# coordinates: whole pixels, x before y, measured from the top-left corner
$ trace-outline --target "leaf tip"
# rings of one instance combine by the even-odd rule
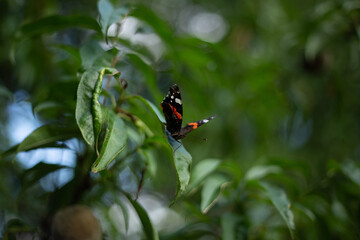
[[[97,167],[93,168],[92,171],[93,173],[97,173],[98,171]]]

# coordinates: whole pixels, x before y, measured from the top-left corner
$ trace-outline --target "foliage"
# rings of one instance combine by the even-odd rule
[[[359,95],[359,3],[355,1],[329,1],[323,2],[303,1],[287,2],[231,1],[225,4],[218,1],[173,1],[174,6],[158,0],[149,6],[140,2],[125,4],[107,0],[70,2],[62,1],[36,3],[7,0],[3,2],[0,58],[0,97],[3,101],[2,118],[0,171],[0,211],[3,239],[12,239],[26,233],[45,239],[49,237],[50,219],[60,208],[79,203],[91,206],[97,213],[107,239],[131,239],[143,237],[153,239],[359,239],[360,179],[359,155],[360,131],[358,120],[360,106]],[[192,133],[180,143],[164,131],[164,117],[157,106],[173,82],[181,87],[186,121],[192,121],[217,113],[216,119]],[[8,109],[19,101],[28,101],[41,125],[19,143],[11,145]],[[47,149],[73,152],[75,161],[72,166],[38,160],[37,164],[27,168],[20,159],[30,160],[35,153]],[[207,39],[201,29],[191,31],[202,16],[222,18],[221,30],[227,32],[221,40]],[[149,195],[176,214],[164,217],[151,215],[154,208],[145,201]],[[132,37],[121,34],[127,20],[134,23]],[[69,181],[61,182],[58,172],[69,169],[72,173]],[[142,227],[135,228],[134,214]],[[206,141],[199,140],[198,136],[206,136]],[[171,222],[178,223],[175,227],[168,227]]]

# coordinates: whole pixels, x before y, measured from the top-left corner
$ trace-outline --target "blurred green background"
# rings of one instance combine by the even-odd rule
[[[0,162],[0,232],[4,238],[26,233],[46,239],[51,217],[58,209],[77,202],[90,206],[100,220],[105,239],[140,239],[149,236],[139,223],[137,213],[127,212],[126,198],[114,189],[136,195],[140,181],[144,181],[139,201],[147,212],[161,239],[360,239],[360,128],[358,123],[360,115],[360,1],[281,1],[212,1],[111,1],[18,1],[2,0],[0,4],[0,84],[1,112],[0,149],[3,153]],[[216,159],[217,165],[201,182],[170,208],[176,189],[176,174],[170,161],[171,155],[155,144],[140,149],[134,148],[139,129],[127,121],[129,140],[128,151],[115,161],[112,171],[95,174],[88,172],[95,156],[83,141],[75,121],[76,92],[81,73],[93,67],[115,67],[128,84],[125,94],[142,96],[158,106],[172,84],[177,83],[181,87],[184,110],[184,122],[199,120],[217,114],[215,119],[188,135],[182,142],[193,158],[193,169],[205,159]],[[27,135],[44,124],[54,124],[66,135],[42,145],[21,149],[15,158],[16,148],[10,148],[22,142]],[[156,120],[143,105],[125,104],[124,108],[142,120],[150,129]],[[119,97],[119,92],[108,91],[105,96]],[[149,173],[142,179],[142,171],[147,168]],[[116,81],[109,81],[112,85],[116,91]]]

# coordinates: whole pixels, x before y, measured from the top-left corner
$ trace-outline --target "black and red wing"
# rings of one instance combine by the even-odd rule
[[[214,115],[210,117],[209,118],[194,122],[191,122],[189,123],[185,126],[181,128],[179,133],[173,137],[176,139],[181,139],[185,137],[188,133],[194,130],[202,125],[207,123],[211,120],[215,118],[216,115]]]
[[[183,112],[182,104],[181,95],[179,87],[176,84],[171,87],[170,88],[168,93],[160,104],[164,114],[166,122],[166,128],[172,135],[180,132],[182,124]]]

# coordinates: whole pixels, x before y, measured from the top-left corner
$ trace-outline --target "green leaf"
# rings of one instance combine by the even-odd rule
[[[4,227],[3,232],[4,240],[14,239],[18,239],[18,237],[21,233],[35,231],[36,229],[35,227],[27,225],[24,221],[16,218],[12,218],[14,219],[9,220]]]
[[[165,119],[163,115],[160,111],[153,103],[146,99],[141,97],[142,96],[134,96],[132,97],[140,101],[145,104],[148,108],[152,110],[152,111],[157,117],[160,121],[162,123],[166,122],[165,121]]]
[[[131,196],[129,194],[125,194],[125,195],[128,199],[134,208],[139,217],[140,221],[141,221],[146,238],[146,239],[151,240],[158,240],[159,238],[158,234],[155,228],[154,228],[148,215],[144,208],[138,203],[136,201],[132,200]]]
[[[84,139],[90,146],[94,147],[95,145],[94,127],[92,111],[92,103],[93,91],[99,76],[99,72],[93,69],[83,73],[80,81],[77,92],[76,112],[75,115],[76,121],[79,127]]]
[[[40,162],[31,168],[26,170],[23,174],[21,182],[22,182],[22,191],[24,191],[30,186],[39,181],[40,179],[53,172],[63,168],[67,168],[67,166],[55,164],[49,164],[41,162]]]
[[[265,182],[260,182],[260,184],[267,193],[272,203],[279,212],[282,217],[286,223],[290,232],[292,239],[294,239],[294,229],[295,231],[294,217],[292,212],[290,209],[291,204],[286,195],[286,194],[283,189],[277,187]]]
[[[64,51],[70,55],[75,59],[77,60],[75,61],[79,61],[81,60],[80,56],[79,49],[78,47],[70,46],[72,45],[62,44],[52,44],[51,46],[55,48],[60,49]]]
[[[32,150],[37,148],[52,147],[56,146],[56,141],[63,141],[77,136],[77,130],[73,128],[66,128],[61,126],[55,125],[45,125],[36,129],[29,135],[19,144],[17,148],[17,152],[26,151]]]
[[[165,119],[163,115],[160,111],[153,103],[146,99],[145,99],[147,103],[155,113],[160,121],[160,122],[165,123]]]
[[[296,208],[306,216],[312,221],[316,221],[316,215],[308,208],[303,205],[302,205],[298,203],[294,203],[293,206],[295,208]],[[313,207],[317,207],[315,206],[310,206]]]
[[[163,116],[159,110],[159,109],[154,106],[151,102],[144,98],[140,96],[132,96],[127,98],[127,102],[131,104],[132,107],[130,112],[145,122],[146,126],[138,126],[141,127],[146,127],[150,129],[143,129],[146,130],[144,131],[149,133],[149,131],[151,132],[150,137],[155,131],[155,134],[163,134],[163,125],[162,121],[165,121]],[[142,106],[138,106],[138,102],[141,102],[146,108],[150,110],[151,111],[144,111],[144,107]]]
[[[109,27],[114,23],[118,23],[122,21],[127,15],[129,11],[128,7],[124,6],[119,8],[114,8],[114,6],[107,0],[100,0],[98,3],[98,9],[101,17],[100,19],[102,32],[107,38],[107,32]]]
[[[112,38],[109,37],[109,38],[114,40],[114,42],[118,42],[122,47],[123,51],[124,51],[128,53],[132,52],[134,53],[135,52],[143,58],[146,58],[148,61],[153,62],[155,60],[152,52],[147,47],[142,44],[134,42],[128,39],[116,37]]]
[[[140,5],[137,5],[135,9],[131,11],[130,15],[135,17],[145,22],[150,25],[153,29],[163,40],[169,44],[173,44],[174,40],[174,31],[171,30],[166,22],[160,18],[152,11],[148,7]]]
[[[96,59],[104,53],[104,49],[100,46],[99,42],[94,40],[91,40],[82,45],[82,46],[79,51],[82,64],[82,65],[85,69],[89,69],[92,66]]]
[[[14,99],[14,97],[11,91],[10,91],[4,86],[0,85],[0,97],[5,97],[13,101]]]
[[[331,204],[331,207],[332,213],[336,219],[338,219],[343,222],[349,222],[349,218],[347,212],[347,211],[343,203],[336,199],[334,199]]]
[[[268,175],[268,174],[279,173],[283,170],[277,166],[262,166],[258,165],[253,167],[248,170],[245,176],[245,179],[249,181],[249,180],[260,179]]]
[[[129,227],[129,213],[128,208],[125,204],[123,200],[123,198],[118,197],[118,194],[115,194],[114,199],[115,197],[116,204],[118,204],[121,209],[121,210],[123,214],[124,222],[125,226],[125,230],[128,231]]]
[[[222,239],[225,240],[248,239],[247,238],[248,235],[243,233],[243,232],[247,233],[247,229],[243,226],[240,225],[242,219],[240,215],[233,213],[227,212],[221,215],[221,221]],[[239,235],[241,233],[245,234],[243,238],[242,239]]]
[[[207,177],[217,168],[221,161],[218,159],[207,159],[200,161],[193,169],[191,173],[191,177],[188,189],[189,191],[194,189],[198,187],[204,180]]]
[[[126,56],[136,67],[138,71],[141,71],[149,87],[149,90],[151,90],[151,92],[155,97],[155,99],[159,99],[159,103],[162,96],[158,89],[157,83],[158,83],[156,76],[156,72],[155,72],[153,67],[150,65],[144,62],[142,58],[141,59],[138,55],[130,53],[132,54],[127,54]]]
[[[360,169],[358,165],[353,161],[349,159],[345,162],[341,164],[341,169],[345,175],[351,179],[351,180],[359,186],[360,186]]]
[[[112,66],[114,58],[116,58],[117,55],[119,51],[115,48],[110,49],[106,52],[97,40],[91,40],[86,43],[80,48],[80,55],[81,59],[82,67],[86,69],[94,68],[98,69],[98,70],[108,66]]]
[[[102,123],[102,113],[98,102],[101,90],[102,82],[104,74],[118,74],[116,69],[107,68],[103,68],[99,73],[96,69],[91,69],[83,74],[80,81],[77,92],[76,112],[75,115],[76,121],[85,140],[90,146],[95,147],[95,136],[97,136],[99,131],[99,127]]]
[[[105,136],[102,144],[100,153],[98,157],[92,167],[92,171],[96,173],[97,172],[106,169],[107,167],[125,147],[127,142],[127,136],[124,121],[111,111],[106,111],[105,109],[106,116],[104,119],[104,124],[107,125],[105,130]]]
[[[156,177],[157,169],[157,165],[156,158],[154,154],[154,152],[152,148],[145,148],[147,149],[140,148],[139,150],[139,154],[140,154],[145,158],[146,162],[147,170],[149,173],[151,177]]]
[[[45,17],[40,19],[23,25],[20,30],[17,34],[18,38],[26,37],[30,37],[46,33],[51,33],[68,28],[78,27],[90,29],[94,30],[101,33],[101,29],[99,25],[95,19],[91,17],[87,16],[81,16],[77,15],[69,16],[64,16],[57,15]]]
[[[34,115],[36,113],[41,113],[42,111],[46,111],[54,109],[60,109],[64,106],[63,105],[57,102],[51,101],[43,101],[45,102],[41,102],[34,107],[33,111]]]
[[[17,144],[11,147],[5,151],[1,153],[1,157],[4,158],[15,153],[17,153],[17,150],[20,144]]]
[[[96,142],[97,143],[99,134],[100,134],[101,128],[103,123],[102,108],[99,101],[100,99],[100,95],[102,91],[102,86],[104,74],[106,69],[103,69],[100,73],[95,85],[93,92],[92,101],[92,110],[93,118],[94,130],[95,140]],[[96,148],[97,151],[99,150]],[[97,144],[96,145],[97,148]]]
[[[215,175],[211,176],[206,180],[202,189],[201,196],[202,196],[201,201],[201,209],[203,213],[207,213],[208,211],[214,204],[217,200],[225,183],[227,183],[227,179],[223,176],[218,174],[219,175]]]
[[[191,156],[180,142],[177,141],[170,136],[168,134],[168,138],[169,142],[173,149],[174,153],[173,160],[174,158],[174,164],[178,179],[177,190],[175,198],[171,205],[175,203],[175,202],[185,191],[187,186],[188,186],[190,178],[190,171],[192,162],[192,158]]]

